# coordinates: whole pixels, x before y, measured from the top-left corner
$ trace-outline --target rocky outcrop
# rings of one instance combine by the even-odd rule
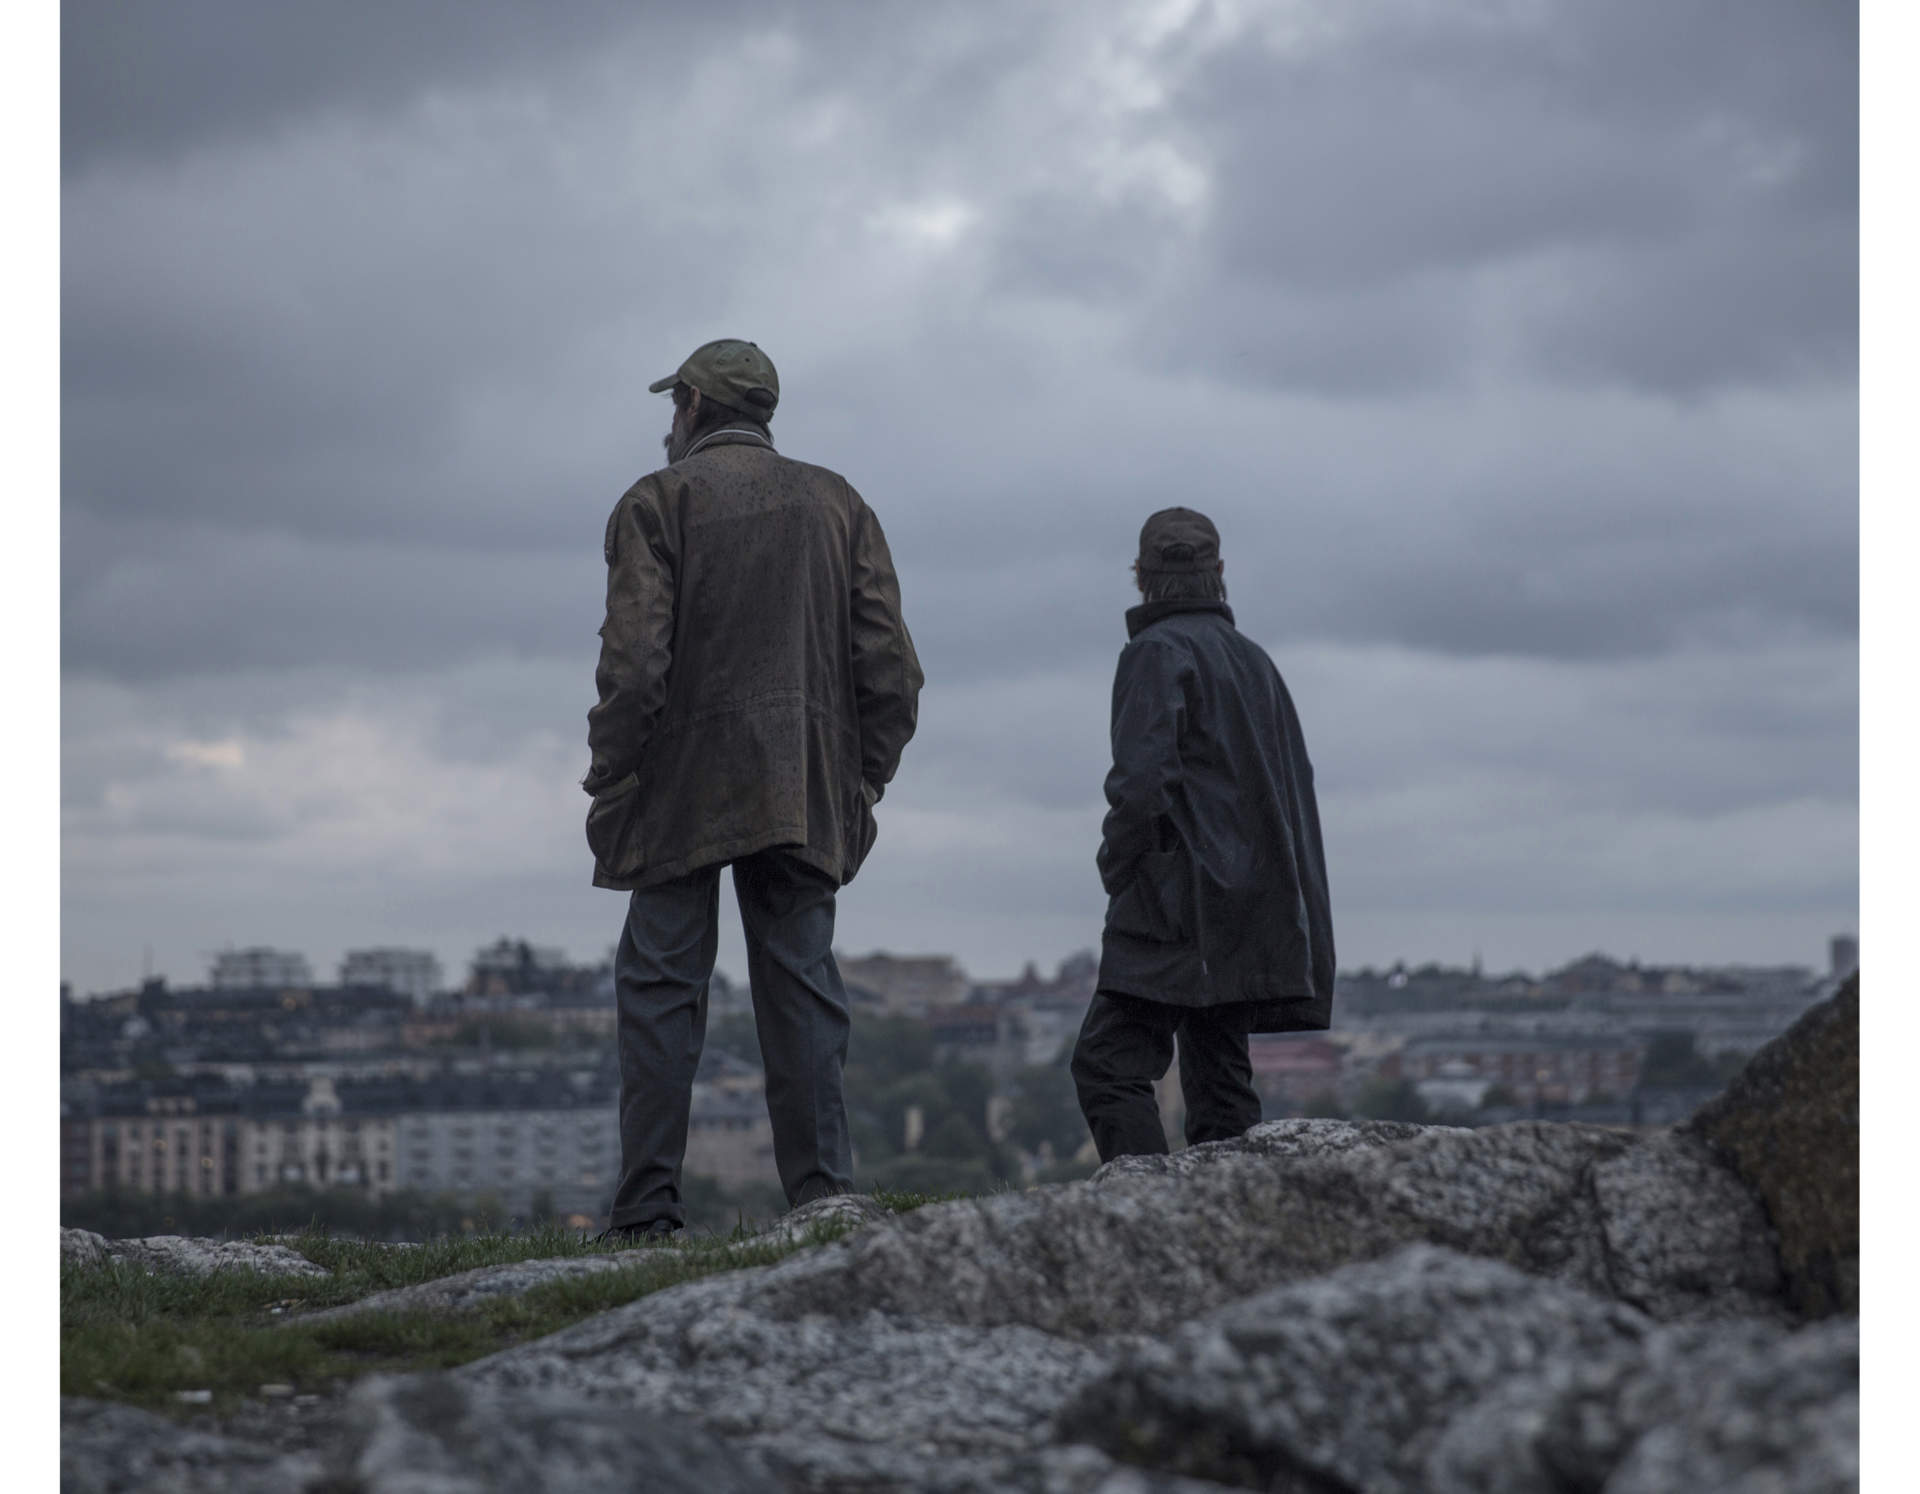
[[[1687,1131],[1709,1143],[1760,1199],[1777,1234],[1789,1301],[1798,1312],[1811,1317],[1839,1311],[1858,1313],[1859,1199],[1859,977],[1856,972],[1834,997],[1810,1010],[1789,1031],[1759,1051],[1724,1093],[1703,1107],[1688,1124]]]
[[[1554,1356],[1537,1374],[1516,1378],[1448,1426],[1427,1462],[1433,1494],[1553,1494],[1599,1488],[1606,1494],[1665,1494],[1678,1489],[1757,1494],[1855,1490],[1859,1477],[1858,1320],[1834,1319],[1795,1331],[1768,1324],[1722,1322],[1660,1327],[1631,1351],[1586,1361]]]
[[[849,1300],[834,1316],[786,1314],[773,1270],[716,1277],[656,1294],[538,1342],[458,1370],[455,1377],[509,1396],[542,1393],[699,1423],[736,1444],[751,1447],[770,1469],[804,1487],[928,1488],[936,1472],[969,1488],[1003,1462],[1049,1445],[1048,1419],[1073,1390],[1110,1368],[1110,1351],[1021,1325],[964,1325],[874,1311]]]
[[[1700,1145],[1671,1137],[1651,1144],[1602,1128],[1531,1122],[1479,1130],[1323,1121],[1278,1121],[1258,1126],[1243,1138],[1189,1149],[1173,1159],[1127,1159],[1102,1170],[1087,1184],[996,1196],[927,1209],[771,1272],[765,1284],[787,1315],[840,1312],[846,1303],[968,1324],[1022,1323],[1070,1336],[1164,1331],[1197,1313],[1254,1292],[1425,1241],[1629,1301],[1659,1317],[1779,1312],[1781,1278],[1763,1214],[1752,1195]]]
[[[787,1221],[787,1244],[824,1225],[845,1236],[777,1262],[677,1285],[446,1374],[366,1381],[322,1446],[273,1464],[259,1443],[236,1438],[223,1489],[272,1473],[286,1489],[547,1491],[625,1487],[643,1467],[656,1488],[1187,1493],[1237,1486],[1306,1494],[1641,1494],[1690,1488],[1790,1494],[1857,1488],[1858,1328],[1852,1316],[1803,1317],[1847,1304],[1850,1214],[1820,1214],[1813,1174],[1856,1164],[1844,1103],[1805,1130],[1845,1154],[1822,1159],[1774,1140],[1766,1106],[1814,1106],[1809,1076],[1846,1043],[1847,1003],[1817,1010],[1690,1127],[1646,1136],[1541,1122],[1471,1130],[1325,1121],[1282,1121],[1171,1157],[1126,1159],[1079,1183],[884,1214],[867,1201],[831,1200]],[[163,1482],[173,1467],[208,1466],[216,1439],[72,1401],[64,1438],[76,1451],[71,1489],[104,1488],[112,1436],[146,1437],[143,1466]],[[580,1269],[619,1269],[625,1254],[494,1270],[434,1285],[444,1310]]]
[[[309,1324],[379,1312],[427,1311],[448,1313],[470,1311],[497,1297],[518,1295],[552,1283],[631,1268],[636,1264],[633,1251],[614,1254],[577,1256],[524,1261],[474,1269],[412,1285],[380,1291],[340,1306],[285,1317],[282,1325]]]
[[[63,1227],[61,1233],[61,1256],[63,1265],[92,1266],[109,1259],[111,1242],[99,1234],[82,1229]]]
[[[564,1489],[586,1494],[626,1494],[641,1485],[664,1494],[757,1494],[768,1487],[764,1474],[719,1438],[686,1420],[644,1416],[575,1398],[535,1393],[508,1399],[446,1376],[374,1378],[357,1387],[350,1400],[346,1434],[328,1462],[335,1487],[372,1490],[430,1489],[435,1494],[483,1494],[502,1489]]]
[[[1058,1431],[1153,1467],[1246,1487],[1312,1494],[1468,1494],[1557,1494],[1573,1490],[1731,1488],[1756,1468],[1791,1475],[1781,1488],[1840,1488],[1857,1475],[1857,1331],[1810,1330],[1798,1338],[1774,1322],[1661,1325],[1636,1310],[1490,1262],[1418,1245],[1391,1257],[1256,1296],[1203,1317],[1079,1390],[1058,1416]],[[1688,1477],[1656,1481],[1683,1467]]]
[[[62,1264],[92,1265],[108,1260],[122,1261],[151,1271],[189,1275],[203,1275],[222,1270],[249,1269],[267,1274],[324,1277],[331,1273],[288,1246],[165,1235],[113,1241],[88,1231],[62,1228]]]
[[[324,1468],[317,1458],[283,1455],[271,1446],[183,1427],[161,1416],[113,1403],[70,1397],[61,1399],[61,1490],[87,1494],[285,1494],[289,1491],[323,1488]]]

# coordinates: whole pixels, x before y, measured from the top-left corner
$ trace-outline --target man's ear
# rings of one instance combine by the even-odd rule
[[[696,388],[690,388],[688,402],[686,406],[686,413],[689,419],[697,415],[700,409],[702,398],[701,392]]]

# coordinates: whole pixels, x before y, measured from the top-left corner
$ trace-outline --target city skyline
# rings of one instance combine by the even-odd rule
[[[455,994],[467,986],[469,974],[504,945],[521,944],[574,970],[611,969],[612,948],[595,957],[578,958],[556,946],[534,946],[530,940],[503,935],[460,959],[446,960],[439,952],[406,945],[347,949],[333,962],[310,960],[304,950],[271,946],[229,946],[205,953],[199,980],[148,967],[137,980],[109,987],[83,988],[66,979],[62,984],[77,998],[122,994],[152,979],[180,989],[244,987],[244,981],[221,978],[221,964],[235,956],[266,957],[300,962],[306,978],[263,982],[323,987],[356,985],[348,971],[371,956],[421,956],[449,976],[431,989],[431,994]],[[1542,979],[1590,960],[1606,961],[1626,969],[1749,970],[1791,967],[1838,977],[1858,964],[1858,934],[1836,930],[1825,939],[1818,959],[1649,960],[1592,946],[1560,961],[1530,966],[1490,964],[1477,952],[1457,964],[1443,957],[1401,957],[1391,961],[1342,963],[1341,978],[1426,969],[1466,972],[1492,980],[1520,977]],[[842,962],[949,960],[973,987],[1003,986],[1033,975],[1045,980],[1085,959],[1098,960],[1097,943],[1044,958],[1029,958],[1010,970],[979,971],[947,951],[877,948],[857,950],[837,945],[835,954]],[[416,982],[384,980],[370,974],[364,983],[385,984],[423,1000],[430,991]],[[744,961],[730,971],[717,959],[714,974],[722,981],[744,988]]]

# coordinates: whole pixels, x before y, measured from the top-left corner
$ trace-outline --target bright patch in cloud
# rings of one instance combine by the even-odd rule
[[[174,762],[199,767],[235,770],[246,766],[246,753],[244,744],[238,737],[207,741],[187,740],[168,744],[165,755]]]
[[[869,229],[913,243],[937,249],[950,248],[977,219],[978,211],[962,199],[947,197],[890,205],[871,214],[867,220]]]

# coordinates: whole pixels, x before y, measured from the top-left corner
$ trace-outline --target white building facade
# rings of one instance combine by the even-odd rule
[[[310,967],[303,954],[264,947],[221,950],[214,958],[210,972],[210,984],[216,989],[250,989],[309,988],[313,983]]]
[[[385,947],[348,951],[340,966],[339,981],[342,986],[378,987],[408,995],[418,1006],[424,1006],[430,997],[442,988],[442,968],[436,957],[429,951]]]

